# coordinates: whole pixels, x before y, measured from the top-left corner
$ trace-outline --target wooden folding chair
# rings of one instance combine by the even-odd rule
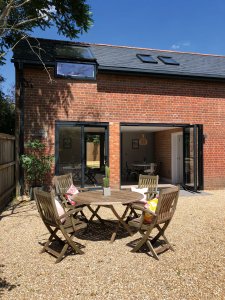
[[[34,194],[38,210],[41,217],[44,223],[50,234],[50,236],[48,240],[45,244],[41,252],[41,253],[46,251],[50,253],[57,258],[56,263],[60,262],[65,254],[69,246],[70,246],[75,253],[82,254],[84,253],[79,247],[73,240],[74,233],[81,229],[86,228],[87,224],[74,217],[75,214],[83,208],[78,208],[72,209],[59,216],[56,206],[55,198],[55,194],[53,192],[49,193],[43,191],[36,188],[34,190]],[[63,246],[62,250],[59,252],[55,250],[52,246],[54,241],[60,242]],[[60,235],[56,234],[61,231]]]
[[[171,221],[175,211],[178,199],[179,194],[179,190],[178,186],[173,188],[169,188],[163,189],[160,192],[157,207],[155,213],[143,207],[138,206],[136,208],[142,211],[141,217],[132,220],[127,223],[131,226],[136,227],[142,236],[142,238],[133,249],[132,252],[137,252],[145,243],[153,255],[157,260],[159,259],[157,254],[161,253],[168,249],[174,250],[165,235],[165,231]],[[161,236],[164,240],[164,245],[161,245],[159,249],[154,249],[154,246]],[[146,223],[144,217],[146,212],[152,214],[152,219],[150,223]],[[159,231],[154,237],[150,239],[150,236],[155,228]]]
[[[72,173],[68,173],[68,174],[58,176],[54,176],[53,181],[53,182],[55,189],[56,195],[58,196],[65,207],[67,209],[72,209],[75,207],[69,203],[65,196],[66,193],[70,187],[73,183],[73,180]],[[92,220],[94,217],[94,216],[98,218],[98,219],[101,223],[105,223],[103,221],[97,213],[99,209],[99,207],[95,210],[89,205],[76,205],[76,207],[79,207],[84,208],[85,206],[92,212],[92,216],[90,220],[88,220],[86,216],[83,211],[84,210],[80,210],[80,213],[87,222]],[[84,192],[89,190],[86,188],[79,188],[80,187],[77,188],[79,192]]]
[[[150,175],[146,175],[140,174],[139,177],[138,187],[139,189],[144,188],[148,188],[148,198],[155,197],[157,193],[158,184],[159,176]]]
[[[153,198],[157,196],[157,191],[159,176],[147,175],[140,174],[139,176],[138,189],[148,188],[147,189],[146,196],[146,200],[154,199]],[[143,206],[143,203],[139,202],[138,203],[130,204],[129,203],[130,208],[130,212],[127,220],[132,219],[133,214],[135,216],[133,217],[138,217],[138,214],[135,208],[138,205]]]

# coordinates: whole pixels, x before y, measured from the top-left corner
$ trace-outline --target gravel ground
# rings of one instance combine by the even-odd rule
[[[55,264],[55,258],[47,253],[39,254],[42,244],[48,237],[47,231],[39,217],[34,201],[11,204],[1,215],[0,228],[0,299],[8,299],[119,299],[225,299],[225,235],[224,231],[225,219],[224,211],[225,205],[224,191],[208,191],[203,195],[180,196],[177,209],[170,225],[167,230],[167,237],[175,248],[175,252],[167,251],[160,255],[160,259],[158,262],[144,251],[137,253],[131,253],[131,242],[139,238],[138,233],[131,237],[122,231],[113,244],[109,244],[110,229],[104,230],[97,224],[92,226],[89,232],[79,236],[79,241],[84,247],[85,255],[69,255],[58,264]],[[106,218],[113,219],[108,209],[101,208],[100,214]],[[122,212],[122,208],[118,206],[118,210]]]

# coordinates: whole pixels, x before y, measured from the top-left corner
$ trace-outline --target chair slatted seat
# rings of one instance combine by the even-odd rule
[[[127,223],[131,226],[136,227],[142,236],[142,238],[132,250],[132,252],[137,252],[145,243],[148,248],[156,259],[159,259],[157,254],[161,253],[168,249],[174,250],[172,246],[169,242],[165,235],[165,231],[171,221],[175,211],[177,204],[179,193],[179,187],[174,187],[170,188],[162,189],[160,192],[157,207],[155,213],[143,207],[137,206],[136,208],[142,211],[142,215],[138,218],[132,220]],[[156,243],[162,236],[164,240],[164,244],[157,250],[153,247]],[[145,213],[151,213],[152,219],[150,223],[145,223]],[[152,238],[150,237],[154,228],[158,229],[158,233]]]
[[[39,213],[42,219],[42,220],[50,234],[50,236],[42,249],[41,253],[46,251],[50,253],[57,258],[56,263],[60,262],[66,253],[69,245],[74,252],[80,254],[84,253],[80,248],[77,243],[73,241],[74,234],[79,230],[86,228],[87,224],[74,217],[77,212],[83,208],[76,208],[67,212],[65,211],[64,215],[59,216],[56,206],[55,201],[55,195],[53,192],[49,193],[40,190],[36,188],[34,190],[34,195]],[[63,248],[60,252],[56,251],[52,246],[55,240],[63,244]],[[56,234],[61,231],[60,235]]]

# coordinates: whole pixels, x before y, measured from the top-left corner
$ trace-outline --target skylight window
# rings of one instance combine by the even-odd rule
[[[56,56],[62,58],[76,59],[81,60],[94,60],[94,57],[89,47],[74,46],[66,45],[57,45],[55,49],[56,53]]]
[[[137,54],[137,56],[142,62],[147,63],[156,63],[156,64],[158,63],[151,55],[143,54]]]
[[[178,65],[180,64],[171,57],[165,56],[158,56],[158,59],[162,61],[164,64],[173,65]]]

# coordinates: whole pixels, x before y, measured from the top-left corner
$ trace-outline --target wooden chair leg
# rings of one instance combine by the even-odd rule
[[[174,248],[172,246],[169,242],[164,233],[163,236],[163,237],[169,247],[169,249],[173,251],[174,252],[175,252]]]
[[[159,260],[159,258],[154,249],[150,241],[148,240],[147,239],[146,244],[153,255],[154,258],[158,260]]]
[[[160,225],[156,225],[156,229],[157,228],[159,232],[158,233],[151,241],[151,242],[153,246],[156,242],[164,233],[169,224],[169,222],[165,223],[163,226],[163,227],[158,226]]]
[[[62,259],[68,248],[68,244],[66,243],[63,248],[56,260],[55,263],[59,263]]]
[[[138,242],[136,246],[130,251],[132,252],[136,252],[146,243],[147,239],[148,238],[142,238],[140,242]]]

